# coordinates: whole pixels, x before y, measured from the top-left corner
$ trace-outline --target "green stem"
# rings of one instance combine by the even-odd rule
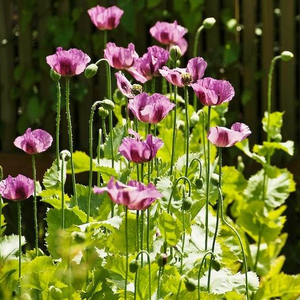
[[[212,253],[214,253],[216,241],[217,236],[218,232],[219,222],[219,209],[220,199],[218,199],[217,207],[216,220],[215,232],[214,234],[212,246]],[[219,147],[219,185],[221,188],[222,184],[222,149],[223,148]],[[209,293],[210,287],[211,270],[212,266],[212,260],[210,260],[208,275],[208,278],[207,289]]]
[[[181,255],[180,273],[182,276],[183,264],[184,248],[185,244],[185,212],[186,211],[182,210],[182,214],[183,226],[182,244]]]
[[[201,110],[202,120],[202,140],[203,148],[204,162],[208,161],[207,160],[206,151],[206,139],[205,137],[206,133],[205,126],[205,114],[204,110]]]
[[[34,195],[33,193],[34,199],[33,203],[34,205],[34,222],[35,240],[35,245],[36,257],[38,254],[38,223],[37,210],[37,206],[36,189],[36,170],[35,155],[32,155],[32,167],[33,171],[34,189]]]
[[[91,110],[89,124],[89,150],[90,160],[89,179],[89,184],[87,210],[87,223],[89,223],[90,214],[91,206],[91,198],[92,190],[93,170],[93,119],[95,110],[97,106],[97,105],[101,104],[102,101],[97,101],[92,105]]]
[[[64,175],[65,157],[66,156],[62,155],[61,166],[61,190],[62,210],[62,230],[64,230],[65,226],[65,207],[64,192],[65,194],[64,187]]]
[[[181,279],[179,284],[177,293],[176,300],[179,300],[179,296],[181,288],[182,283],[182,279]]]
[[[21,234],[22,236],[21,219],[21,202],[19,201],[17,202],[18,218],[18,224],[19,242],[19,270],[18,279],[19,295],[21,295],[21,280],[20,282],[21,276],[21,263],[22,249]]]
[[[0,196],[0,239],[2,236],[2,211],[3,203],[1,195]],[[1,247],[0,249],[0,258],[1,256]],[[1,178],[0,182],[2,180]]]
[[[144,249],[143,245],[144,241],[144,213],[145,213],[143,209],[141,212],[141,245],[140,249],[142,250]],[[143,255],[141,258],[141,267],[143,267]]]
[[[204,256],[202,259],[199,270],[198,275],[198,300],[200,300],[200,280],[201,272],[203,265],[206,260],[206,256],[211,255],[211,260],[214,259],[215,259],[215,257],[213,253],[214,252],[208,251]]]
[[[106,139],[108,138],[106,127],[105,118],[101,117],[102,124],[102,128],[105,140]]]
[[[72,175],[73,192],[74,194],[75,204],[78,205],[77,199],[76,182],[74,166],[73,159],[73,145],[72,130],[72,126],[70,108],[70,78],[68,77],[66,77],[66,110],[68,125],[69,145],[70,151],[71,157],[70,155],[70,160]]]
[[[261,241],[263,229],[263,227],[265,225],[261,225],[260,227],[258,241],[257,251],[255,261],[254,268],[254,272],[256,272],[257,268],[257,266],[259,258],[260,251]]]
[[[160,280],[162,272],[162,267],[159,267],[158,279],[157,288],[157,300],[161,299],[160,298]]]
[[[189,101],[188,87],[186,86],[184,87],[185,101],[185,109],[186,125],[185,123],[186,129],[186,166],[185,175],[187,178],[189,163],[189,136],[190,132],[189,123],[189,115],[188,111]]]
[[[176,128],[177,110],[177,86],[174,86],[174,105],[175,103],[174,112],[173,129],[172,146],[171,163],[170,170],[170,174],[168,175],[172,176],[173,171],[173,167],[175,154],[176,136]]]
[[[128,209],[126,205],[125,208],[125,238],[126,256],[126,265],[125,282],[125,300],[127,299],[127,290],[128,272]]]
[[[100,165],[100,155],[101,151],[100,149],[103,142],[102,133],[102,129],[99,129],[98,139],[97,154],[97,163],[99,167]],[[97,186],[100,186],[101,175],[100,172],[97,172]]]
[[[207,145],[207,152],[206,171],[206,195],[205,214],[205,251],[207,251],[208,247],[208,221],[209,203],[210,183],[210,142],[208,142]],[[210,125],[210,120],[211,110],[211,106],[208,106],[208,114],[207,127],[209,131]]]
[[[139,247],[139,210],[136,210],[136,236],[137,250],[138,252],[140,248]]]
[[[246,257],[242,241],[240,236],[236,229],[227,222],[224,216],[223,207],[223,199],[221,187],[218,187],[218,189],[220,197],[221,215],[221,218],[224,223],[234,232],[239,241],[243,257],[243,261],[245,274],[245,278],[246,294],[246,299],[248,300],[249,298],[248,279],[248,269]]]
[[[60,154],[59,145],[60,127],[60,120],[61,102],[61,88],[60,83],[58,80],[56,84],[57,88],[57,106],[56,123],[56,152],[57,168],[59,171],[60,163],[59,165]]]

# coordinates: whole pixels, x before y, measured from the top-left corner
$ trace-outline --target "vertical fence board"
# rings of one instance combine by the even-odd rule
[[[1,104],[0,102],[1,114],[1,139],[2,151],[10,151],[14,149],[13,143],[12,143],[16,135],[16,106],[15,101],[11,99],[10,93],[13,85],[13,45],[12,22],[12,3],[7,1],[0,1],[0,55],[1,59],[0,70],[0,96]]]
[[[256,90],[256,86],[255,75],[257,63],[257,48],[255,40],[256,10],[256,0],[250,0],[246,1],[243,1],[242,11],[244,28],[243,33],[243,45],[242,43],[243,51],[243,66],[244,70],[243,83],[243,91],[245,95],[249,95],[248,101],[244,107],[244,119],[246,124],[248,124],[252,131],[252,135],[250,137],[251,141],[257,141],[258,135],[258,126],[259,122],[257,113],[258,107],[257,95]]]
[[[296,119],[295,108],[296,104],[295,99],[296,99],[295,80],[296,73],[295,72],[295,60],[293,59],[292,61],[286,62],[281,61],[280,84],[280,109],[285,111],[284,120],[283,135],[284,139],[290,139],[294,140],[296,137],[296,132],[295,123]],[[295,36],[295,0],[281,0],[281,13],[280,36],[280,44],[282,50],[288,50],[294,53],[295,48],[294,39],[290,38],[291,36]]]

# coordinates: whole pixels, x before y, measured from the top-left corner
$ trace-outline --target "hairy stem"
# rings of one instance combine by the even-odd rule
[[[35,241],[35,245],[36,257],[38,254],[38,225],[37,210],[37,206],[36,189],[36,170],[35,155],[32,155],[32,168],[33,172],[34,188],[34,195],[33,193],[34,199],[33,203],[34,205],[34,223]]]
[[[174,112],[173,129],[172,146],[171,163],[170,170],[170,174],[168,175],[172,176],[173,170],[174,159],[175,155],[176,137],[176,128],[177,110],[177,86],[174,86],[174,105],[175,103]]]
[[[59,171],[60,163],[59,165],[60,153],[59,147],[60,125],[60,120],[61,102],[61,88],[60,83],[58,80],[56,84],[57,90],[57,105],[56,122],[56,152],[57,168]]]

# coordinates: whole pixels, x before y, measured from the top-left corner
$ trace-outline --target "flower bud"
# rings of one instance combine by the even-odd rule
[[[101,106],[105,109],[109,111],[110,111],[114,110],[115,106],[113,102],[114,101],[112,101],[108,99],[103,99],[105,100],[101,101]]]
[[[195,112],[193,112],[190,118],[191,126],[192,126],[196,125],[199,121],[199,115]]]
[[[129,265],[129,269],[131,273],[136,273],[138,269],[139,265],[138,261],[135,259],[131,261]]]
[[[190,209],[192,205],[192,199],[189,197],[187,197],[183,199],[182,204],[182,210],[185,210],[186,211]]]
[[[181,75],[183,84],[186,85],[190,85],[188,84],[192,83],[193,79],[190,73],[182,73]]]
[[[292,52],[288,51],[283,51],[281,54],[281,58],[283,61],[287,61],[291,60],[294,56]]]
[[[58,82],[60,80],[61,76],[61,75],[56,72],[52,69],[50,69],[50,77],[54,82]]]
[[[99,116],[103,118],[105,118],[109,115],[109,111],[103,108],[104,107],[99,107],[98,112]]]
[[[71,235],[75,242],[75,243],[80,244],[85,242],[86,238],[84,233],[83,232],[79,232],[73,231]]]
[[[98,66],[95,64],[91,64],[87,66],[84,72],[84,74],[86,78],[90,78],[96,75],[98,70]]]
[[[281,142],[282,140],[282,135],[279,133],[275,135],[274,138],[275,142]]]
[[[243,160],[241,156],[238,156],[237,163],[237,170],[242,173],[244,170],[245,166],[243,162]]]
[[[216,21],[216,19],[212,17],[204,19],[203,24],[203,25],[205,29],[209,29],[213,27],[215,25]]]
[[[135,96],[139,95],[139,94],[143,93],[143,87],[139,84],[133,84],[131,89],[131,93]]]
[[[159,267],[163,267],[167,264],[168,260],[168,255],[165,253],[161,253],[158,259],[158,263]]]
[[[179,61],[182,56],[182,53],[180,47],[177,45],[173,45],[170,50],[170,58],[175,62],[177,62],[178,59]]]
[[[197,282],[194,280],[190,278],[186,278],[185,281],[185,285],[187,290],[193,292],[191,291],[195,291],[197,286]]]
[[[218,186],[219,184],[219,175],[214,173],[213,173],[211,177],[211,182],[214,186]]]
[[[197,189],[201,189],[203,186],[203,178],[201,177],[202,178],[197,178],[194,182],[195,185]]]
[[[22,294],[22,296],[20,298],[20,300],[32,300],[32,297],[27,293],[26,293]]]
[[[71,156],[71,154],[68,150],[64,150],[60,152],[60,158],[65,161],[68,161]]]
[[[63,295],[61,289],[54,287],[56,286],[51,286],[49,289],[49,291],[51,298],[55,300],[59,300],[63,299]]]

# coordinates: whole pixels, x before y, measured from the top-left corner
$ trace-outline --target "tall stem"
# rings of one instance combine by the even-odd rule
[[[183,258],[184,254],[185,238],[185,212],[186,211],[182,210],[182,214],[183,226],[182,244],[181,255],[180,272],[180,274],[182,274],[183,266]]]
[[[213,239],[212,248],[211,252],[214,253],[216,241],[217,236],[218,232],[219,222],[219,213],[220,199],[218,199],[217,208],[216,218],[216,222],[215,231]],[[222,149],[223,148],[219,147],[219,185],[221,188],[222,184]],[[211,276],[212,260],[210,260],[208,275],[208,279],[207,288],[208,292],[210,289],[210,280]]]
[[[125,238],[126,256],[126,264],[125,281],[125,300],[127,299],[127,290],[128,272],[128,209],[126,205],[125,208]]]
[[[259,258],[260,251],[261,241],[263,230],[263,225],[264,227],[263,223],[260,227],[258,241],[257,251],[255,260],[254,269],[255,273],[257,269],[257,266]]]
[[[99,130],[98,138],[97,155],[97,163],[99,167],[100,163],[100,160],[101,146],[103,142],[102,134],[102,130],[100,128]],[[100,186],[100,182],[101,176],[100,172],[97,172],[97,186]]]
[[[19,201],[17,202],[18,216],[18,225],[19,243],[19,270],[18,279],[19,293],[21,296],[21,281],[20,283],[21,275],[21,263],[22,247],[21,234],[22,236],[21,219],[21,202]]]
[[[205,251],[207,251],[208,247],[208,221],[209,203],[210,183],[210,143],[208,140],[207,147],[207,152],[206,171],[206,195],[205,214]],[[208,112],[207,127],[209,131],[210,126],[210,122],[211,106],[208,106]]]
[[[189,101],[188,87],[186,86],[184,87],[185,101],[185,109],[186,125],[185,123],[186,129],[186,164],[185,175],[187,178],[189,163],[189,135],[190,131],[189,124],[189,115],[188,111]]]
[[[60,83],[58,80],[56,84],[57,92],[57,105],[56,122],[56,152],[57,168],[59,171],[60,163],[59,165],[60,153],[59,147],[60,125],[60,120],[61,102],[61,88]]]
[[[174,86],[174,105],[175,103],[174,112],[173,129],[172,146],[171,163],[170,170],[170,174],[168,175],[172,176],[173,171],[173,167],[175,154],[176,136],[176,128],[177,110],[177,86]]]
[[[75,202],[76,206],[78,204],[77,199],[76,182],[74,166],[73,159],[73,146],[72,127],[71,117],[70,108],[70,78],[68,77],[66,77],[66,110],[68,125],[69,145],[71,157],[70,155],[70,161],[72,174],[72,178],[73,190]]]
[[[33,201],[34,207],[34,222],[35,240],[35,245],[36,257],[38,254],[38,224],[37,211],[37,207],[36,190],[36,170],[35,155],[32,155],[32,167],[33,171],[34,189],[34,195],[33,193],[34,199],[34,203]]]
[[[66,156],[62,155],[61,166],[61,192],[62,208],[62,230],[64,230],[65,226],[65,204],[64,195],[65,191],[64,190],[64,175],[65,169],[64,171],[65,161],[65,157]]]

